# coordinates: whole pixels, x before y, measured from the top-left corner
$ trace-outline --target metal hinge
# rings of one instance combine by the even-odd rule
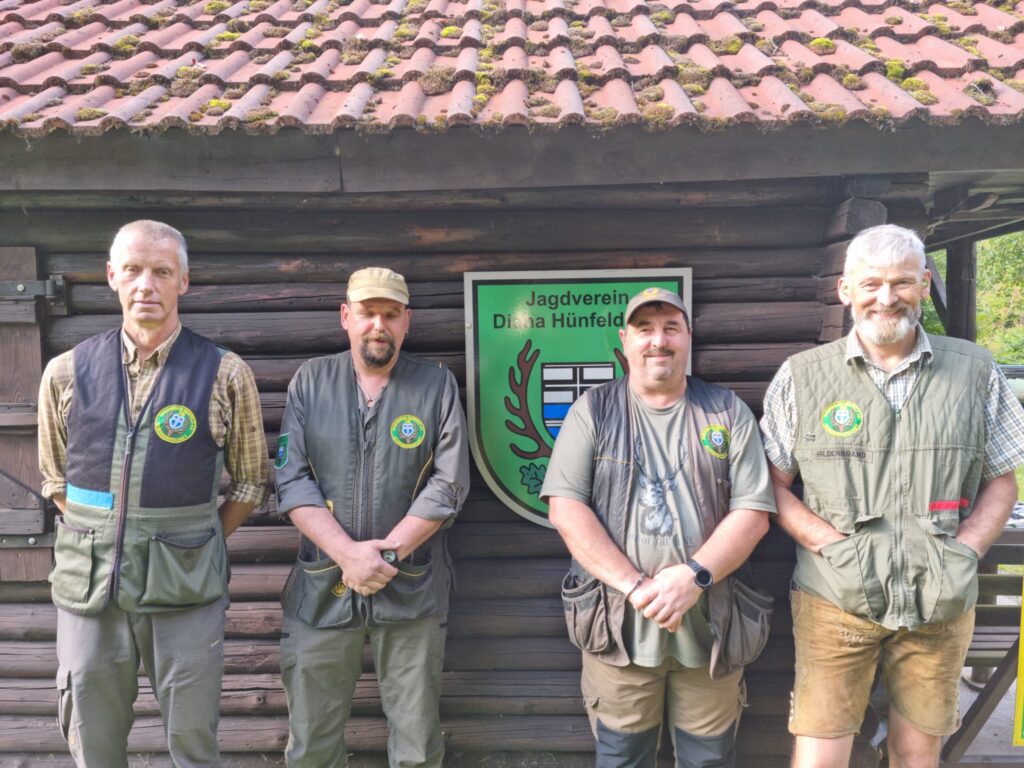
[[[56,315],[66,314],[66,284],[62,275],[56,275],[44,280],[26,280],[0,281],[0,300],[15,301],[30,301],[40,298],[45,298],[49,314]]]

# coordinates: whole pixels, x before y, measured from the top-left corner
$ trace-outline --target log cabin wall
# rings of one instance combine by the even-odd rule
[[[120,321],[117,300],[104,281],[105,250],[118,226],[134,218],[158,218],[179,227],[189,240],[191,288],[180,304],[185,325],[242,354],[257,374],[269,446],[275,446],[288,380],[304,359],[344,348],[337,312],[348,273],[361,265],[387,265],[407,275],[412,295],[413,324],[405,349],[446,363],[466,386],[462,273],[471,270],[513,270],[693,267],[694,374],[733,388],[759,414],[767,383],[786,356],[842,334],[844,321],[834,293],[835,262],[853,232],[886,219],[887,205],[919,207],[920,180],[830,179],[757,183],[375,196],[81,196],[57,209],[45,196],[27,216],[0,211],[2,245],[29,245],[38,251],[41,275],[62,277],[67,287],[67,314],[42,321],[45,360]],[[579,691],[579,654],[567,641],[558,591],[568,556],[558,536],[509,512],[475,472],[470,497],[449,538],[459,580],[449,623],[442,710],[450,766],[592,765],[592,742]],[[286,705],[278,674],[279,592],[295,554],[297,533],[277,519],[273,500],[229,540],[233,566],[220,739],[227,766],[275,765],[287,739]],[[72,765],[55,724],[55,613],[45,582],[2,582],[0,592],[0,763],[24,766]],[[771,768],[788,765],[786,719],[793,658],[787,591],[794,555],[792,543],[774,527],[754,556],[755,576],[779,598],[769,649],[748,671],[749,703],[740,731],[740,764]],[[386,729],[368,655],[348,731],[353,766],[383,766]],[[143,675],[131,745],[140,765],[168,765],[156,702]]]

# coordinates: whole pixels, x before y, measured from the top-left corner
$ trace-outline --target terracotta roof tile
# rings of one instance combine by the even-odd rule
[[[58,129],[91,134],[119,127],[155,131],[173,126],[213,133],[231,129],[265,131],[288,125],[319,134],[343,128],[389,129],[407,125],[427,131],[462,123],[551,127],[577,122],[602,130],[636,121],[656,130],[688,122],[712,129],[747,120],[772,128],[803,120],[827,125],[849,119],[889,122],[915,117],[951,123],[973,114],[994,121],[1020,120],[1024,112],[1024,2],[957,0],[920,5],[910,0],[539,0],[119,0],[35,0],[0,0],[0,127],[31,136]]]

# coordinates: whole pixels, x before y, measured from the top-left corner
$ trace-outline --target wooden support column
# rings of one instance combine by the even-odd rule
[[[976,276],[977,264],[975,241],[962,240],[950,244],[947,249],[947,268],[946,287],[948,300],[946,330],[948,335],[972,341],[976,340],[977,325],[976,320]]]
[[[43,366],[40,323],[47,283],[38,279],[35,248],[0,248],[0,349],[4,350],[4,364],[0,368],[0,581],[42,581],[46,579],[52,559],[52,551],[47,545],[45,511],[38,494],[41,479],[38,470],[36,440],[36,401]]]

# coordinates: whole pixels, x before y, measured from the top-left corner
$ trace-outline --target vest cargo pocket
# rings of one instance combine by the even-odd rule
[[[723,655],[728,666],[732,669],[749,664],[755,660],[763,650],[769,637],[771,619],[775,599],[769,594],[756,589],[735,578],[732,581],[733,597],[729,628],[723,643]]]
[[[399,571],[384,588],[370,597],[370,614],[374,624],[384,624],[414,620],[433,614],[437,611],[437,599],[433,583],[433,573],[432,560],[428,560],[425,564],[413,564],[402,562],[394,564]]]
[[[821,571],[837,601],[838,606],[848,613],[875,620],[885,611],[885,596],[874,565],[873,552],[868,541],[866,546],[860,546],[863,535],[856,534],[827,545],[819,551],[830,567]]]
[[[298,561],[298,602],[296,612],[296,619],[313,628],[342,627],[352,624],[355,615],[353,604],[354,592],[341,582],[342,574],[340,567],[330,557],[312,561],[300,559]]]
[[[564,613],[570,640],[580,650],[590,653],[601,653],[607,651],[611,645],[611,638],[608,626],[604,583],[592,578],[578,585],[575,575],[570,572],[563,580],[561,593]]]
[[[207,604],[225,595],[225,580],[222,573],[224,556],[222,541],[213,527],[202,533],[180,534],[157,534],[150,537],[145,590],[139,600],[139,606],[180,608]]]
[[[921,613],[927,623],[944,622],[959,616],[968,610],[976,603],[978,595],[978,558],[975,552],[952,537],[942,537],[942,548],[941,585],[938,589],[938,596],[933,609],[927,614]]]
[[[65,522],[63,517],[58,516],[56,520],[55,553],[55,562],[49,578],[57,595],[67,600],[80,603],[86,600],[90,591],[95,529],[70,526]]]

